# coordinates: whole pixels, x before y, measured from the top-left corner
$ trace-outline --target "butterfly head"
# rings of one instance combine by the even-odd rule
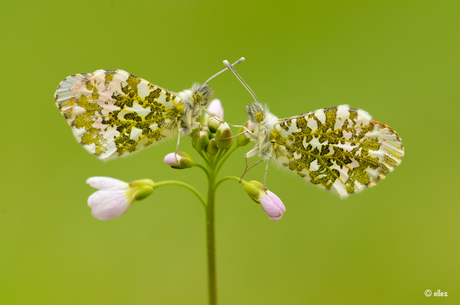
[[[207,105],[211,100],[213,97],[213,90],[206,84],[201,85],[197,84],[195,84],[192,88],[193,100],[195,105],[198,106],[203,107]]]
[[[264,121],[271,116],[271,114],[268,109],[268,108],[257,102],[253,102],[252,104],[246,106],[246,111],[250,120],[254,123],[259,124],[260,124]]]
[[[269,159],[273,154],[274,145],[269,139],[270,132],[279,119],[268,111],[268,107],[264,106],[256,101],[251,104],[246,106],[246,111],[248,115],[250,121],[256,124],[253,132],[248,132],[247,135],[251,141],[256,143],[255,147],[251,151],[246,154],[247,157],[258,155],[265,160]]]

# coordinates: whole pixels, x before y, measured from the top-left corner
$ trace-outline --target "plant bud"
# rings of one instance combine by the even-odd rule
[[[257,181],[253,180],[244,184],[244,189],[253,201],[259,204],[260,204],[260,200],[259,199],[262,195],[264,191],[264,187],[262,183],[261,183]]]
[[[203,130],[198,132],[193,136],[192,141],[192,145],[196,150],[202,152],[200,151],[206,150],[207,147],[209,143],[209,135],[208,131],[203,131]]]
[[[173,168],[178,169],[182,169],[189,168],[194,166],[194,162],[190,155],[184,152],[179,151],[176,153],[171,153],[166,155],[164,159],[164,163],[171,166]]]
[[[152,194],[153,193],[153,189],[152,186],[147,185],[143,185],[145,186],[138,187],[134,196],[135,200],[141,200],[146,198]]]
[[[236,139],[237,145],[243,147],[241,146],[246,146],[250,141],[246,134],[242,134],[246,131],[245,130],[244,128],[240,128],[238,131],[238,134],[240,134]],[[248,126],[248,122],[245,122],[244,126],[247,128]]]
[[[216,139],[214,138],[212,139],[211,139],[207,147],[207,153],[211,155],[213,155],[217,154],[218,150],[218,149],[216,145]]]
[[[209,117],[209,119],[207,121],[208,126],[210,131],[214,133],[216,132],[218,128],[221,123],[219,120],[214,117]]]
[[[220,124],[218,129],[217,129],[215,137],[216,139],[216,144],[217,148],[222,149],[226,149],[224,148],[232,147],[231,146],[233,142],[232,134],[230,128],[226,122]]]

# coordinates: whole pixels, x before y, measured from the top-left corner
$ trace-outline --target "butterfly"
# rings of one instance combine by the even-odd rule
[[[232,66],[232,71],[251,93],[255,101],[246,107],[249,120],[254,126],[253,131],[246,129],[246,136],[255,143],[255,147],[244,156],[247,158],[257,155],[263,160],[273,161],[295,173],[311,183],[345,198],[351,194],[360,192],[367,188],[371,187],[383,179],[400,164],[404,155],[404,148],[401,139],[393,129],[386,125],[374,120],[365,110],[351,108],[347,105],[321,109],[289,118],[279,119],[269,111],[267,107],[259,103],[256,97]],[[223,63],[228,67],[228,61]]]
[[[213,90],[206,84],[214,77],[228,69],[226,68],[213,76],[202,85],[194,84],[192,88],[178,93],[167,90],[122,70],[98,70],[92,73],[75,74],[64,79],[59,85],[55,93],[56,105],[70,126],[76,139],[89,152],[95,155],[102,160],[109,160],[138,151],[150,145],[172,137],[177,133],[179,134],[178,143],[181,135],[185,135],[199,127],[197,120],[202,110],[212,98]],[[244,57],[233,64],[235,65],[244,61]]]

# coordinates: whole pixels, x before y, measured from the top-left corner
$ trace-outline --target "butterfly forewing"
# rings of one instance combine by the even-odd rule
[[[144,79],[134,76],[123,70],[98,70],[93,73],[79,74],[70,76],[63,80],[58,87],[55,94],[56,104],[72,129],[74,136],[88,151],[103,160],[109,160],[136,151],[173,135],[177,129],[177,117],[184,115],[184,104],[179,95],[152,84]]]
[[[401,162],[404,152],[401,140],[395,132],[387,126],[373,120],[366,111],[353,109],[346,105],[342,105],[337,107],[320,109],[303,115],[279,120],[270,131],[269,139],[273,143],[276,161],[312,183],[335,193],[342,197],[346,197],[350,194],[361,191],[374,185],[381,180]]]

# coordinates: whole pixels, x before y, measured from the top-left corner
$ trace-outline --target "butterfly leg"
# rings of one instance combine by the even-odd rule
[[[218,121],[219,122],[221,123],[225,122],[221,120],[221,119],[210,112],[203,106],[201,107],[203,111],[211,117]]]
[[[248,157],[245,155],[246,166],[244,172],[240,178],[240,183],[246,173],[255,166],[265,160],[262,159],[253,164],[252,166],[248,167]]]
[[[271,156],[268,160],[265,170],[264,179],[264,187],[265,191],[267,191],[266,184],[266,179],[268,171],[268,167],[272,158]]]
[[[249,133],[247,132],[249,131],[245,131],[240,133],[239,133],[233,136],[227,138],[217,139],[220,140],[225,140],[235,138],[240,136],[241,135]]]
[[[180,130],[180,124],[178,124],[178,137],[175,153],[175,157],[177,162],[179,161],[177,156],[178,148],[179,150],[180,138],[181,135]]]
[[[217,121],[221,123],[225,123],[227,122],[222,121],[220,118],[209,112],[206,108],[202,107],[202,110],[208,114],[209,116],[213,118]],[[237,125],[226,123],[230,126],[232,127],[243,128],[249,132],[250,132],[245,126],[241,125]]]

